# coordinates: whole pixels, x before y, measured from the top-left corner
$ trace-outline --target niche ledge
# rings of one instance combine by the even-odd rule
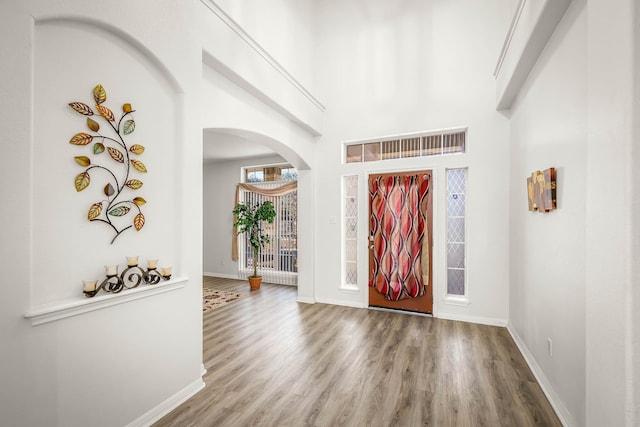
[[[144,286],[129,290],[123,291],[117,294],[106,294],[89,298],[83,296],[79,299],[70,300],[33,308],[25,313],[24,317],[31,320],[33,326],[44,324],[81,314],[140,299],[184,288],[188,279],[187,277],[177,277],[155,285]]]

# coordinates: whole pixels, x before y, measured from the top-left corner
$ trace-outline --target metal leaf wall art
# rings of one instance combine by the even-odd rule
[[[97,85],[93,90],[93,97],[95,104],[95,110],[85,103],[79,102],[72,102],[68,104],[73,110],[86,118],[86,125],[90,132],[79,132],[70,139],[69,143],[89,150],[88,155],[75,156],[75,162],[85,169],[76,175],[74,181],[75,189],[79,192],[88,188],[91,182],[91,174],[100,170],[105,172],[97,176],[107,176],[107,182],[102,191],[105,198],[94,202],[88,209],[87,217],[89,221],[101,222],[112,228],[115,234],[111,241],[112,245],[119,235],[130,228],[140,231],[145,223],[145,218],[140,208],[147,202],[143,197],[137,196],[127,200],[129,190],[137,191],[144,185],[141,180],[131,177],[132,172],[146,173],[147,169],[144,163],[137,158],[132,157],[142,155],[145,149],[142,145],[136,144],[128,146],[124,138],[135,131],[135,122],[132,117],[133,109],[130,103],[123,104],[121,117],[117,121],[114,112],[104,104],[107,99],[106,91],[102,85]],[[109,136],[102,131],[98,118],[103,124],[102,129],[107,129]],[[132,215],[134,219],[130,222],[123,220]],[[93,160],[89,155],[94,155]]]

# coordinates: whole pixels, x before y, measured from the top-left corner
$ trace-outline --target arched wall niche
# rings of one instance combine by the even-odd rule
[[[182,148],[185,140],[183,91],[178,81],[161,60],[142,43],[120,28],[94,18],[59,16],[34,20],[33,67],[32,221],[31,256],[33,268],[32,277],[31,307],[37,307],[81,297],[82,280],[99,280],[104,277],[104,265],[119,264],[122,271],[126,256],[139,255],[142,261],[157,257],[163,265],[171,265],[178,270],[182,251],[180,235],[181,200],[180,195],[183,165]],[[117,149],[115,142],[96,137],[86,147],[69,144],[70,138],[78,132],[114,137],[106,120],[96,114],[93,119],[101,125],[99,132],[89,130],[85,116],[76,113],[66,104],[77,101],[88,104],[95,110],[92,89],[100,83],[107,91],[107,99],[103,105],[113,110],[116,120],[121,116],[123,103],[131,103],[134,109],[135,131],[125,137],[128,146],[136,144],[146,147],[142,154],[130,156],[143,162],[148,172],[140,173],[131,168],[130,177],[144,182],[143,186],[136,190],[125,188],[123,196],[127,200],[142,196],[147,203],[140,208],[145,218],[145,225],[139,232],[132,228],[124,232],[110,245],[114,232],[108,225],[88,221],[87,214],[90,206],[107,198],[102,189],[114,179],[104,169],[96,168],[90,171],[91,181],[90,186],[78,193],[74,186],[74,177],[85,169],[73,160],[77,156],[89,156],[92,165],[100,165],[111,170],[120,182],[124,179],[123,165],[108,156],[107,151],[96,155],[92,149],[94,143],[100,141]]]

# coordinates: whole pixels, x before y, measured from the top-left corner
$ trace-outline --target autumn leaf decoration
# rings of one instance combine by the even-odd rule
[[[140,179],[132,177],[132,173],[146,173],[147,169],[144,163],[137,158],[144,152],[145,147],[139,144],[128,146],[124,138],[134,132],[136,125],[132,115],[135,111],[129,103],[123,104],[121,116],[117,119],[112,109],[105,105],[108,95],[102,85],[97,85],[93,90],[94,107],[82,102],[72,102],[68,104],[74,111],[85,117],[87,130],[79,132],[72,136],[68,143],[87,150],[87,154],[74,157],[75,163],[85,169],[75,176],[74,183],[77,192],[83,191],[90,186],[92,173],[102,170],[95,176],[106,177],[108,181],[100,194],[104,199],[93,202],[88,210],[87,219],[104,223],[111,227],[115,234],[111,242],[112,244],[120,234],[130,228],[140,231],[146,222],[140,207],[147,201],[139,195],[128,200],[126,194],[136,192],[144,185]],[[89,155],[96,156],[94,161]],[[100,131],[106,128],[108,132]]]

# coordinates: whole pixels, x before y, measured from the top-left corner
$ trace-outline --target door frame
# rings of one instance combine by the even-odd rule
[[[437,173],[437,167],[429,168],[412,168],[377,171],[370,170],[365,172],[366,180],[365,179],[366,209],[366,248],[367,253],[366,296],[366,306],[370,309],[387,309],[401,311],[412,314],[416,314],[432,316],[436,317],[437,309],[435,279],[436,275],[434,268],[436,257],[434,250],[434,244],[436,240],[435,234],[438,227],[434,227],[435,219],[435,212],[434,205],[436,204],[435,187],[435,176]],[[430,294],[430,300],[431,312],[425,312],[412,309],[410,304],[406,307],[400,307],[401,303],[396,307],[383,307],[376,305],[371,305],[370,292],[374,291],[368,285],[369,279],[371,272],[373,256],[372,252],[369,247],[371,243],[369,238],[371,233],[370,226],[370,220],[371,216],[370,207],[369,185],[371,177],[395,175],[408,175],[413,174],[429,174],[429,192],[427,206],[427,224],[429,244],[429,274],[428,280],[429,286],[427,287],[426,294]]]

